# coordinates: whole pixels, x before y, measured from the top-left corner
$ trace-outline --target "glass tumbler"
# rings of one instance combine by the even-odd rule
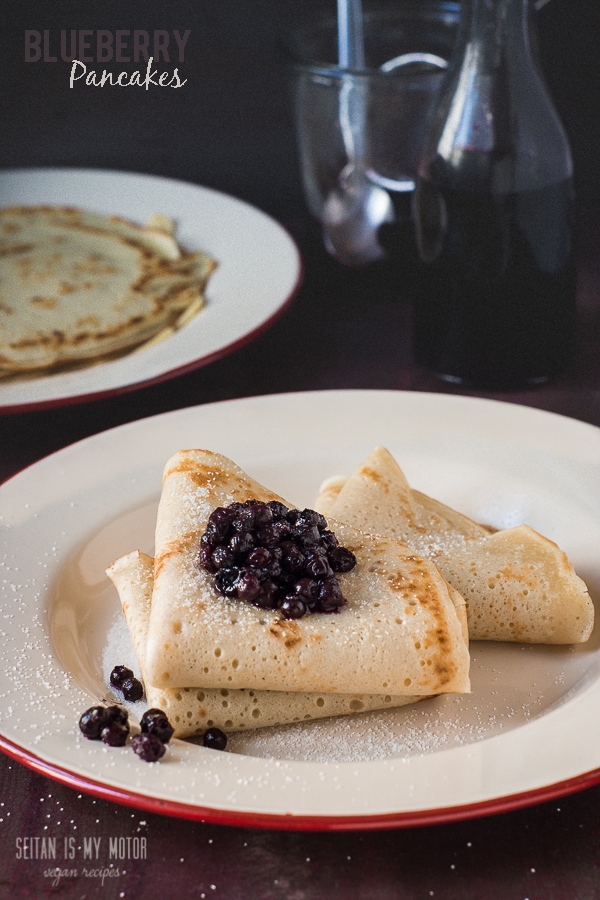
[[[294,40],[294,95],[297,141],[305,198],[310,211],[322,224],[325,247],[339,262],[359,266],[385,256],[378,239],[378,228],[394,222],[402,205],[397,202],[397,196],[414,190],[417,158],[427,130],[428,117],[438,93],[455,40],[460,8],[457,3],[438,0],[398,0],[391,8],[366,9],[364,25],[366,70],[361,71],[341,70],[336,63],[336,18],[320,20],[298,31]]]

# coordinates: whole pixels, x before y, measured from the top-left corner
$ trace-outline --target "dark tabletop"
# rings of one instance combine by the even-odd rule
[[[410,348],[410,293],[415,261],[412,234],[409,225],[389,261],[359,270],[344,269],[328,258],[302,201],[291,114],[289,68],[282,37],[301,15],[334,5],[333,0],[206,0],[135,4],[131,1],[5,3],[0,13],[0,167],[64,165],[122,169],[166,175],[221,189],[255,204],[282,222],[296,238],[305,261],[305,281],[294,304],[268,332],[223,360],[179,378],[110,399],[0,419],[0,480],[70,442],[122,423],[168,410],[253,394],[337,388],[371,388],[455,392],[414,365]],[[301,833],[243,829],[166,818],[96,799],[37,775],[10,759],[0,757],[0,897],[161,898],[169,896],[303,900],[422,900],[591,900],[600,896],[600,787],[518,811],[452,824],[377,832]],[[578,293],[580,328],[578,352],[573,366],[556,383],[533,390],[492,396],[565,414],[600,426],[600,237],[598,148],[600,144],[600,26],[596,0],[553,0],[539,15],[541,53],[548,83],[570,137],[576,166],[580,225]],[[24,29],[49,30],[53,41],[62,29],[191,29],[184,62],[177,65],[188,82],[181,90],[136,91],[117,87],[68,89],[68,63],[23,63]],[[127,862],[115,878],[66,876],[53,886],[46,861],[17,859],[16,838],[49,833],[59,838],[147,836],[147,859]]]

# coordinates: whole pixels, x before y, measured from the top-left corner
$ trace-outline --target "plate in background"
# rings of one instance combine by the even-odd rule
[[[151,175],[105,170],[47,168],[0,171],[0,206],[53,204],[79,207],[108,215],[120,215],[143,225],[157,211],[172,218],[177,224],[176,239],[187,250],[204,250],[219,263],[206,288],[206,307],[187,325],[162,342],[116,359],[76,370],[9,381],[0,379],[0,413],[20,412],[100,398],[175,377],[227,355],[263,332],[282,314],[295,295],[301,281],[302,265],[297,245],[281,225],[259,209],[224,193],[189,183]]]

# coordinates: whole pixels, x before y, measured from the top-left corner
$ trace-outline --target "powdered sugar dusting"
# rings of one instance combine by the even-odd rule
[[[322,762],[354,762],[426,755],[479,741],[516,728],[561,703],[567,683],[573,689],[585,671],[585,664],[566,667],[566,649],[519,645],[507,646],[479,643],[473,645],[472,673],[473,693],[469,695],[446,695],[422,701],[408,707],[369,713],[350,717],[303,723],[231,735],[229,745],[230,751],[258,756]]]

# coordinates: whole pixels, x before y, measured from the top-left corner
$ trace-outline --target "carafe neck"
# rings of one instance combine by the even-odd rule
[[[530,34],[531,14],[528,0],[465,0],[456,50],[451,62],[419,168],[421,176],[425,170],[448,185],[465,189],[509,191],[543,187],[570,177],[572,168],[568,142],[545,86],[538,65]]]

